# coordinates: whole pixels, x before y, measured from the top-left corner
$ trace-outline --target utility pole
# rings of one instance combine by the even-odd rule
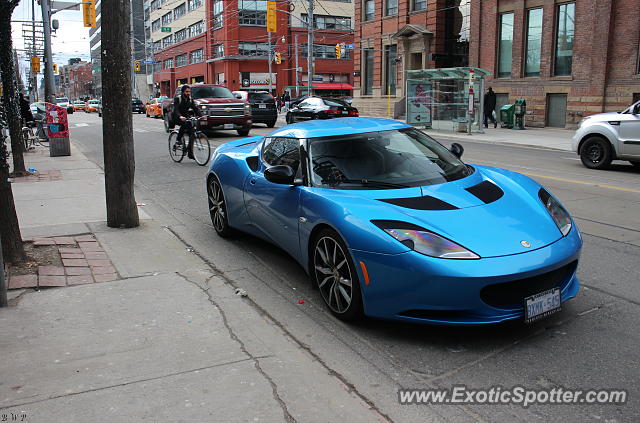
[[[272,73],[272,55],[271,32],[267,32],[268,36],[268,61],[269,83],[269,93],[273,95]]]
[[[314,20],[314,0],[309,0],[308,13],[308,23],[307,21],[308,35],[307,61],[308,69],[308,95],[311,96],[312,92],[313,66],[313,59],[314,51],[313,44],[314,36],[313,32]]]
[[[296,90],[296,97],[300,95],[299,82],[299,75],[298,46],[298,35],[296,32],[295,37],[295,60]]]
[[[49,0],[41,0],[40,4],[41,4],[42,15],[44,34],[44,68],[45,90],[45,102],[55,103],[53,64],[51,44],[52,41],[51,36],[51,14]]]

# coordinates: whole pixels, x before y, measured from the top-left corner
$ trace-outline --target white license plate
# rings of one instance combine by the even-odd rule
[[[544,318],[561,310],[560,292],[560,288],[554,288],[525,298],[525,323],[531,323],[540,319]]]
[[[343,109],[342,114],[348,114],[348,111],[344,110]]]
[[[266,109],[267,106],[264,104],[259,104],[259,108],[262,109]]]
[[[224,124],[223,127],[225,129],[234,129],[234,124]]]

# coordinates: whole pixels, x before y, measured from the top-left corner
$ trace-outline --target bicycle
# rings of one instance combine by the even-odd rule
[[[188,118],[192,125],[188,135],[189,139],[193,139],[192,147],[194,159],[198,165],[203,166],[207,164],[211,156],[211,149],[208,137],[201,131],[197,130],[196,123],[199,119],[195,117]],[[179,128],[177,127],[171,131],[168,139],[168,143],[170,155],[173,161],[178,163],[182,161],[187,152],[188,144],[187,145],[184,140],[178,141],[177,139]]]

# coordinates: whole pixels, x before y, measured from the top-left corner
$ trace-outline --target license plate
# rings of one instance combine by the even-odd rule
[[[225,129],[234,129],[234,124],[224,124],[223,127]]]
[[[343,109],[342,114],[348,114],[348,111],[344,110]]]
[[[266,109],[267,106],[264,104],[259,104],[259,108],[262,109]]]
[[[560,292],[560,288],[554,288],[525,298],[525,323],[531,323],[555,313],[561,311]]]

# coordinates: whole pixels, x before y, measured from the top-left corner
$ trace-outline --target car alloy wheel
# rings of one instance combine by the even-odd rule
[[[351,259],[347,252],[348,251],[338,234],[331,230],[324,230],[319,235],[314,243],[313,252],[313,274],[319,290],[325,303],[336,316],[344,320],[352,320],[362,315],[362,302],[358,277],[351,262]]]
[[[592,136],[585,141],[580,150],[580,157],[583,164],[587,167],[593,169],[603,169],[609,166],[612,160],[612,154],[611,147],[608,141],[598,136]]]
[[[223,192],[220,184],[216,177],[210,177],[207,189],[208,193],[208,203],[212,224],[218,235],[224,238],[229,237],[234,232],[229,226],[227,217],[226,206]]]

